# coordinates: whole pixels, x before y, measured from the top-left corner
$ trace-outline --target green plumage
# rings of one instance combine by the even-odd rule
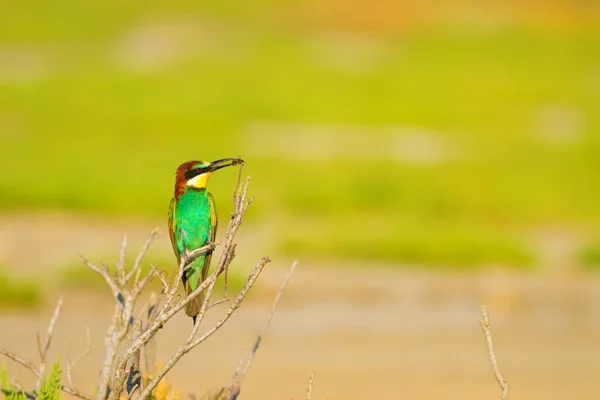
[[[169,224],[172,244],[179,263],[182,256],[213,241],[216,234],[217,224],[217,219],[215,205],[212,195],[204,188],[200,189],[191,187],[186,187],[178,198],[172,199],[169,214]],[[212,252],[207,252],[196,259],[188,270],[184,272],[183,281],[187,294],[196,289],[207,276]],[[197,315],[203,302],[204,296],[200,295],[186,307],[186,314],[193,316]]]
[[[179,264],[185,259],[189,253],[204,246],[210,242],[214,242],[217,229],[217,217],[214,199],[206,189],[206,185],[211,174],[222,168],[242,164],[243,160],[239,158],[228,158],[209,162],[192,160],[181,164],[177,169],[174,190],[174,197],[171,201],[169,209],[169,232],[173,248]],[[207,251],[193,259],[193,263],[187,266],[182,277],[187,296],[199,287],[199,286],[207,277],[213,251]],[[195,323],[204,300],[204,291],[188,303],[185,310],[187,315],[192,317]]]

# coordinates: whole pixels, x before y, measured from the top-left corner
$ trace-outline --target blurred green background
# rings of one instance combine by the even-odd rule
[[[546,233],[569,239],[569,259],[574,265],[595,266],[600,260],[600,157],[600,20],[595,1],[436,1],[426,2],[311,0],[282,1],[254,0],[224,1],[113,1],[93,3],[68,0],[5,2],[0,11],[0,216],[41,210],[112,217],[165,218],[177,165],[190,159],[213,159],[241,155],[247,162],[246,172],[253,176],[252,193],[258,198],[249,217],[256,231],[269,231],[267,253],[321,260],[366,260],[397,265],[470,268],[492,265],[543,267],[546,248],[555,246]],[[235,171],[212,177],[210,186],[220,204],[229,202]]]

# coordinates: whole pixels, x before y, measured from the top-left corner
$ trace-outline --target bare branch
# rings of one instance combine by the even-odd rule
[[[107,330],[105,338],[105,352],[97,386],[97,392],[95,398],[101,400],[105,399],[111,372],[112,365],[116,356],[116,345],[114,344],[118,321],[120,316],[121,308],[121,304],[116,304],[112,320]]]
[[[219,299],[209,304],[208,303],[207,310],[208,310],[218,305],[228,302],[230,299],[226,297],[223,297]]]
[[[309,378],[309,382],[308,383],[306,400],[311,400],[312,396],[312,392],[314,380],[315,373],[313,372],[312,372]]]
[[[90,353],[91,349],[91,345],[90,332],[89,327],[86,327],[87,345],[85,350],[73,361],[68,363],[66,369],[67,377],[70,386],[64,386],[63,384],[62,390],[76,397],[86,400],[91,400],[91,396],[82,392],[75,388],[72,379],[72,375],[71,373],[74,366],[86,356]]]
[[[251,353],[240,375],[234,375],[235,384],[240,385],[249,368],[252,361],[258,350],[262,340],[262,338],[272,319],[282,294],[286,287],[297,265],[297,259],[292,264],[292,265],[283,281],[282,282],[274,300],[270,311],[262,327],[256,340]]]
[[[201,343],[209,337],[225,323],[242,302],[253,285],[260,275],[263,269],[271,260],[267,257],[263,257],[250,274],[244,287],[240,292],[230,307],[218,322],[200,337],[186,346],[188,351],[194,347]]]
[[[119,287],[117,283],[114,278],[110,274],[108,268],[104,265],[102,269],[94,264],[81,255],[77,255],[83,263],[98,274],[102,276],[105,280],[111,289],[115,298],[119,295]]]
[[[200,285],[182,301],[174,304],[175,295],[188,260],[209,249],[214,249],[214,244],[210,243],[189,253],[187,257],[182,257],[178,272],[172,283],[169,292],[165,297],[164,303],[156,318],[133,343],[122,352],[117,363],[115,370],[112,389],[109,398],[112,400],[118,399],[123,387],[126,374],[125,368],[125,364],[129,358],[145,344],[164,324],[209,286],[221,271],[219,268],[206,280]],[[96,400],[105,400],[97,394]]]
[[[62,386],[62,390],[76,397],[86,400],[92,400],[91,396],[87,395],[72,387]]]
[[[151,336],[148,341],[144,344],[144,348],[145,370],[147,374],[152,374],[154,370],[155,366],[156,344],[156,336]],[[159,299],[157,299],[156,293],[152,291],[146,312],[147,323],[146,326],[150,325],[155,319],[158,312]],[[168,290],[168,284],[167,286],[165,290]]]
[[[2,354],[19,364],[30,370],[36,377],[38,382],[43,381],[43,369],[45,365],[48,350],[50,346],[53,330],[59,315],[63,299],[61,298],[58,303],[48,329],[48,335],[47,335],[44,347],[39,346],[40,354],[42,359],[40,369],[36,368],[32,362],[16,355],[4,349],[0,349],[0,354]],[[91,400],[90,396],[85,394],[74,388],[71,382],[70,370],[74,363],[68,365],[67,370],[68,377],[71,386],[62,386],[61,389],[70,394],[85,400]],[[78,357],[75,363],[79,361],[85,354]],[[36,390],[39,390],[40,383],[36,383]],[[88,332],[88,348],[87,352],[89,352],[89,329]]]
[[[8,358],[21,365],[28,369],[34,373],[38,379],[42,379],[43,375],[40,372],[30,360],[26,360],[4,349],[0,348],[0,353]]]
[[[140,266],[143,258],[159,231],[159,229],[157,226],[150,234],[143,246],[134,263],[134,264],[129,272],[126,276],[125,280],[126,282],[130,281]]]
[[[250,274],[245,286],[240,292],[230,307],[225,313],[220,320],[209,329],[200,337],[192,341],[194,335],[192,333],[186,341],[171,357],[162,369],[154,376],[140,396],[142,398],[146,398],[166,374],[179,360],[185,354],[208,338],[222,326],[239,306],[258,277],[263,269],[270,260],[268,257],[263,257]],[[194,327],[195,331],[199,325],[199,321],[197,319]],[[206,298],[202,308],[206,309]],[[216,276],[213,272],[215,276],[212,285],[216,282]]]
[[[488,315],[486,307],[482,305],[481,311],[483,319],[479,321],[485,336],[488,354],[489,359],[491,364],[492,370],[499,385],[501,389],[501,395],[500,400],[505,400],[508,396],[508,386],[505,380],[501,374],[498,366],[492,340],[492,334],[490,328]]]
[[[146,399],[160,380],[182,356],[211,335],[222,326],[238,307],[264,267],[270,260],[266,257],[261,259],[249,277],[246,285],[221,320],[199,338],[195,338],[202,320],[208,309],[221,302],[210,304],[209,300],[219,275],[226,272],[235,255],[236,245],[233,240],[251,201],[246,201],[249,178],[243,185],[240,178],[234,192],[234,210],[225,235],[225,244],[216,270],[193,291],[183,299],[177,294],[182,276],[194,259],[210,250],[214,250],[215,244],[211,243],[184,255],[180,261],[179,268],[169,281],[161,279],[163,286],[163,294],[148,317],[148,324],[137,339],[133,340],[119,355],[114,370],[109,400],[115,400],[119,399],[123,391],[127,374],[126,366],[131,357],[150,341],[159,329],[171,318],[205,290],[205,300],[201,307],[200,312],[196,317],[196,321],[187,339],[181,348],[173,355],[169,361],[154,377],[139,396]],[[117,320],[117,327],[112,335],[112,339],[105,347],[117,348],[127,330],[130,326],[129,321],[133,305],[147,279],[145,278],[139,285],[135,281],[132,288],[124,287],[119,287],[123,308]],[[104,400],[108,382],[104,385],[99,385],[96,396],[96,400]],[[109,363],[105,361],[107,365],[114,365],[114,349]],[[161,276],[154,269],[147,277]],[[128,278],[132,277],[130,271]],[[157,307],[162,302],[161,307]]]
[[[61,310],[63,302],[63,297],[61,297],[58,302],[56,307],[52,318],[49,324],[45,341],[43,347],[39,345],[40,355],[40,366],[39,371],[42,376],[44,375],[46,364],[47,355],[50,345],[52,338],[53,332]],[[38,377],[36,384],[36,390],[39,390],[40,386],[42,382],[42,378]],[[38,346],[39,344],[39,336],[38,334]]]
[[[157,271],[156,267],[152,264],[150,264],[150,268],[151,268],[153,273],[159,278],[163,287],[163,293],[165,293],[168,291],[169,285],[164,276],[164,273]]]
[[[77,357],[76,357],[74,361],[68,363],[66,368],[66,372],[69,383],[69,384],[72,388],[74,386],[71,373],[73,367],[86,356],[90,353],[91,349],[91,342],[89,326],[86,328],[87,346],[85,350]]]
[[[120,254],[119,261],[117,264],[117,268],[119,273],[118,278],[119,276],[119,283],[121,283],[122,284],[125,277],[126,257],[127,240],[127,236],[125,234],[123,237],[122,244],[120,250]]]
[[[139,348],[130,359],[127,364],[127,370],[130,372],[127,380],[127,391],[130,399],[138,399],[142,387],[143,381],[140,366],[141,353]],[[132,342],[140,336],[142,328],[141,320],[136,320],[133,325],[133,328],[131,332],[131,340]]]
[[[292,265],[286,276],[282,282],[273,303],[269,313],[261,329],[250,354],[245,364],[243,363],[244,355],[240,360],[239,364],[235,371],[231,382],[228,386],[223,388],[217,397],[217,400],[235,400],[241,391],[241,383],[246,374],[253,359],[257,352],[265,332],[271,321],[281,296],[295,269],[297,264],[297,259]],[[242,370],[242,365],[244,366]]]

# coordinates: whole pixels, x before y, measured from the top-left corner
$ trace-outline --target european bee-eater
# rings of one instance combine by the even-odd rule
[[[190,252],[201,247],[215,240],[218,222],[215,204],[213,197],[206,189],[208,180],[213,172],[224,167],[242,164],[243,160],[236,158],[229,158],[211,162],[195,161],[189,161],[180,165],[176,172],[176,180],[174,190],[174,198],[170,201],[169,216],[169,231],[172,244],[178,263]],[[184,273],[182,279],[186,292],[186,296],[196,289],[207,277],[212,254],[212,250],[197,257]],[[194,324],[204,299],[204,291],[186,306],[185,313],[193,318]]]

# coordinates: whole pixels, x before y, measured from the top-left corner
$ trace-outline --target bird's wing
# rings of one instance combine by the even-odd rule
[[[173,198],[170,203],[168,215],[168,226],[169,234],[173,249],[177,259],[178,265],[180,262],[181,255],[178,248],[176,240],[176,228],[175,226],[176,216],[175,199]]]
[[[214,242],[215,241],[218,223],[218,221],[215,203],[213,196],[209,192],[208,197],[210,204],[211,230],[209,237],[208,241]],[[202,281],[206,280],[210,266],[212,255],[212,251],[206,253],[204,264],[202,271]]]

